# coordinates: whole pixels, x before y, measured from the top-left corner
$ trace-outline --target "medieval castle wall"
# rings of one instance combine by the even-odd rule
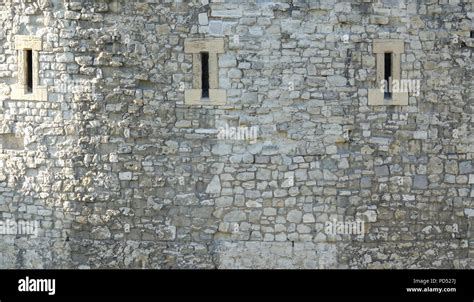
[[[0,268],[473,268],[474,242],[474,88],[473,84],[474,6],[472,0],[378,0],[221,1],[119,0],[1,0],[0,5],[0,213],[1,222],[38,222],[37,235],[0,234]],[[393,93],[391,102],[377,91],[384,69],[384,53],[392,53],[392,70],[409,90]],[[363,223],[356,233],[336,226],[350,222]],[[209,75],[209,98],[201,96],[204,89]],[[199,57],[203,50],[209,57]]]

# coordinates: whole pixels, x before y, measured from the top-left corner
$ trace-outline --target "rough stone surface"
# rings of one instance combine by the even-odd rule
[[[0,0],[0,220],[14,219],[41,222],[37,238],[0,233],[0,268],[474,268],[472,257],[474,253],[474,131],[473,38],[473,3],[468,1],[401,1],[338,1],[228,1],[46,1]],[[368,106],[368,90],[375,87],[376,71],[373,43],[375,39],[403,39],[405,49],[401,59],[401,77],[421,80],[419,94],[410,93],[408,106]],[[218,55],[219,88],[226,91],[227,104],[219,106],[185,106],[184,90],[193,86],[193,55],[183,53],[185,38],[221,37],[225,42],[225,53]],[[40,36],[44,44],[39,54],[40,84],[48,87],[48,101],[20,101],[11,98],[12,87],[18,82],[18,58],[14,43],[16,35]],[[364,234],[333,234],[325,230],[327,222],[356,220],[365,222]],[[217,134],[224,128],[229,135],[222,139]]]

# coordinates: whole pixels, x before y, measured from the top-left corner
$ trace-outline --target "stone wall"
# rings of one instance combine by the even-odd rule
[[[0,268],[474,268],[474,205],[473,52],[474,8],[471,0],[409,0],[214,1],[24,0],[0,1],[0,219],[40,222],[38,238],[0,234]],[[367,92],[376,85],[376,62],[373,50],[374,39],[396,39],[405,41],[400,65],[402,79],[420,80],[420,93],[410,93],[407,106],[370,106]],[[193,87],[193,58],[183,50],[186,38],[224,38],[226,51],[219,55],[219,87],[227,92],[226,105],[185,105],[185,90]],[[39,56],[41,85],[47,86],[48,101],[13,100],[10,93],[18,78],[18,55],[13,42],[18,35],[42,37],[43,44]],[[364,234],[331,234],[326,231],[327,222],[363,220]],[[238,129],[259,129],[253,141],[219,136],[219,124]]]

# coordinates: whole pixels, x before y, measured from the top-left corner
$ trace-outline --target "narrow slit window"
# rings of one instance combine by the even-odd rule
[[[209,98],[209,53],[205,52],[201,52],[201,69],[202,83],[201,81],[202,88],[201,86],[202,92],[202,98]]]
[[[25,61],[26,59],[25,66],[25,75],[27,90],[29,93],[33,92],[33,51],[30,49],[26,50],[25,51]]]
[[[474,30],[473,30],[471,31],[470,32],[470,38],[474,38]]]
[[[384,56],[384,77],[385,85],[384,98],[389,100],[392,96],[391,88],[392,88],[391,82],[392,76],[392,53],[385,53]]]
[[[15,35],[15,50],[17,58],[17,82],[11,86],[11,98],[15,100],[43,101],[47,101],[48,99],[47,85],[40,85],[40,73],[39,75],[40,57],[39,53],[42,51],[42,37],[20,35]]]
[[[192,60],[192,88],[184,89],[184,101],[186,105],[225,105],[227,96],[226,89],[222,89],[219,84],[219,55],[225,53],[225,44],[223,38],[206,38],[202,39],[188,38],[184,42],[184,53],[189,54],[188,58]]]
[[[400,91],[398,84],[400,83],[402,73],[401,64],[402,54],[404,53],[405,43],[403,40],[387,39],[377,39],[373,41],[373,53],[375,56],[376,64],[376,80],[375,87],[368,90],[368,104],[372,106],[404,106],[408,105],[408,91]]]

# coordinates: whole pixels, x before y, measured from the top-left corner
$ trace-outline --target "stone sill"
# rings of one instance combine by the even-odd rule
[[[408,93],[406,92],[396,93],[392,93],[392,98],[390,99],[385,99],[384,97],[384,93],[380,91],[380,89],[376,88],[378,89],[369,89],[368,96],[368,105],[373,106],[407,106],[408,104]]]
[[[47,87],[45,86],[36,86],[33,90],[33,92],[26,92],[25,89],[17,86],[13,86],[12,89],[10,98],[13,100],[39,101],[46,101],[48,100],[47,91]]]
[[[209,89],[209,98],[201,98],[202,93],[202,89],[186,89],[185,92],[185,105],[197,105],[204,106],[206,105],[211,106],[215,106],[226,105],[226,89]]]

